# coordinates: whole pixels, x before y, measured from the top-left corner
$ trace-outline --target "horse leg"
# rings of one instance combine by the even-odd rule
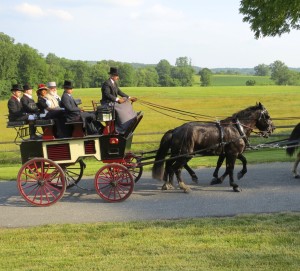
[[[296,161],[295,161],[292,172],[293,172],[294,178],[300,178],[300,176],[297,170],[298,164],[299,166],[300,158],[300,151],[297,155]]]
[[[184,165],[184,168],[187,170],[191,177],[193,182],[198,183],[198,177],[197,177],[195,172],[189,167],[187,163]]]
[[[240,180],[247,172],[247,159],[240,153],[237,157],[242,163],[243,164],[243,168],[242,169],[237,175],[238,180]]]
[[[162,190],[167,190],[174,189],[173,183],[174,173],[173,168],[172,170],[172,165],[173,161],[166,161],[165,170],[163,179],[165,183],[164,184],[162,187]]]
[[[225,153],[221,153],[219,156],[217,163],[217,165],[213,174],[213,179],[212,179],[210,184],[213,185],[217,184],[221,184],[226,176],[228,175],[226,173],[226,175],[222,180],[222,177],[223,177],[225,173],[223,175],[221,178],[218,177],[218,174],[219,170],[221,167],[225,158]]]
[[[178,183],[180,188],[181,189],[186,193],[192,192],[191,191],[191,190],[184,182],[181,176],[181,171],[185,164],[187,164],[188,160],[191,160],[187,158],[182,158],[184,159],[177,160],[172,166],[173,169],[177,178]]]
[[[233,188],[234,192],[241,192],[241,190],[238,185],[234,182],[234,167],[236,159],[236,156],[231,155],[226,157],[226,166],[228,169],[230,184]]]

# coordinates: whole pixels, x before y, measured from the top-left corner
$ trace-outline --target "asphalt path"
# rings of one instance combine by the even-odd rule
[[[68,190],[60,201],[49,207],[32,207],[20,195],[14,181],[0,181],[0,227],[27,227],[50,224],[82,223],[151,220],[205,217],[232,216],[239,214],[254,213],[300,212],[300,179],[294,179],[291,173],[292,163],[271,163],[265,164],[248,165],[248,172],[243,179],[236,181],[242,189],[241,193],[233,192],[227,178],[222,185],[211,186],[210,181],[213,172],[213,168],[201,168],[196,171],[200,184],[193,184],[184,170],[183,174],[186,183],[190,185],[192,192],[188,194],[183,193],[180,189],[165,191],[161,190],[162,183],[151,178],[150,172],[144,172],[142,177],[135,186],[134,191],[128,199],[119,203],[107,203],[98,196],[93,188],[93,177],[83,178],[79,184],[85,189],[74,187]],[[235,172],[239,171],[241,167],[237,165]]]

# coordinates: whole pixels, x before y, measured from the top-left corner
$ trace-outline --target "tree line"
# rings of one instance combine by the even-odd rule
[[[13,38],[3,33],[0,33],[0,97],[5,97],[9,95],[12,84],[20,83],[21,84],[29,83],[33,86],[50,81],[56,81],[58,86],[61,87],[65,79],[73,81],[76,88],[89,88],[100,87],[104,81],[108,79],[108,71],[111,66],[118,67],[120,78],[120,86],[126,87],[131,86],[145,87],[168,86],[192,86],[195,72],[191,65],[191,61],[186,57],[178,57],[174,67],[166,60],[162,60],[156,65],[148,65],[138,68],[134,68],[131,64],[119,62],[111,60],[103,60],[96,62],[73,60],[58,57],[54,54],[50,53],[45,57],[35,49],[25,44],[15,43]]]

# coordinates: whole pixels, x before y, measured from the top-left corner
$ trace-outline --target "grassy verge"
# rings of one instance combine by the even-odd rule
[[[58,270],[82,270],[208,270],[299,270],[300,262],[300,215],[296,213],[288,214],[246,215],[229,218],[212,218],[181,220],[136,222],[126,223],[108,223],[46,226],[21,229],[0,229],[0,270],[49,270],[53,271]]]

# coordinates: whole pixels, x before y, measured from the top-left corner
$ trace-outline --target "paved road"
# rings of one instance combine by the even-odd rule
[[[229,186],[227,178],[223,185],[209,186],[213,169],[205,168],[197,170],[197,174],[200,181],[198,185],[191,184],[192,193],[186,195],[179,189],[171,191],[161,191],[162,183],[151,179],[150,173],[144,173],[141,179],[136,185],[133,193],[126,201],[119,203],[108,203],[104,201],[93,191],[82,190],[75,187],[67,191],[64,197],[57,203],[49,207],[33,207],[27,204],[19,194],[15,182],[0,182],[0,227],[24,227],[48,224],[77,223],[118,221],[130,221],[160,219],[168,219],[217,216],[230,216],[243,213],[266,213],[291,211],[300,212],[300,179],[294,179],[291,174],[291,163],[273,163],[267,164],[249,165],[247,175],[238,182],[243,191],[235,194]],[[80,185],[92,186],[92,178],[81,180]],[[236,172],[241,168],[237,165]],[[186,174],[183,175],[189,180]]]

